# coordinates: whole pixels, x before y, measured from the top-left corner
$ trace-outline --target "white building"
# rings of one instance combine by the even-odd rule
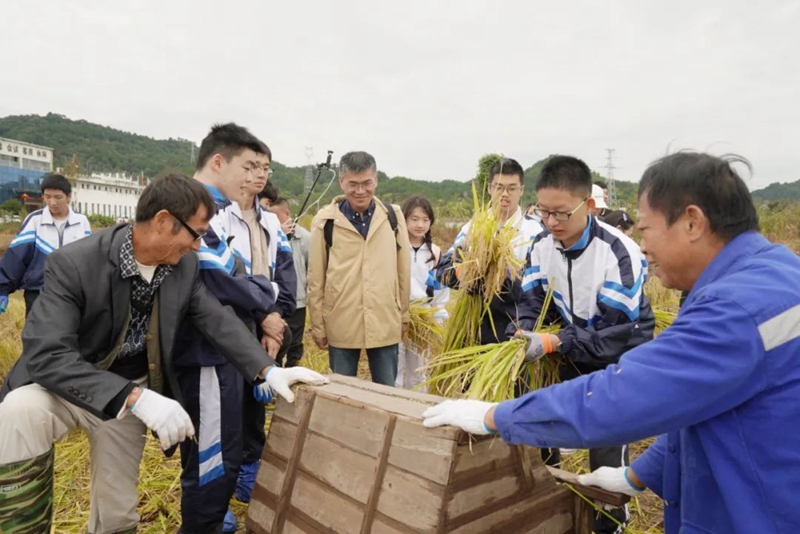
[[[129,175],[121,173],[94,173],[90,175],[79,176],[72,192],[71,204],[74,210],[85,215],[97,214],[117,218],[133,219],[139,196],[146,184],[146,179],[141,175]]]

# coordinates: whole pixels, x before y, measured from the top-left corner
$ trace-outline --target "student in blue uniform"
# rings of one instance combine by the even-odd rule
[[[531,331],[542,311],[546,293],[552,283],[556,321],[564,325],[559,334],[529,334],[533,345],[541,345],[543,352],[560,352],[559,376],[563,382],[617,363],[625,352],[653,338],[654,315],[642,290],[647,269],[638,245],[620,231],[603,223],[593,215],[596,199],[591,196],[592,188],[591,171],[583,161],[570,156],[553,156],[545,164],[536,185],[538,202],[534,212],[547,226],[547,232],[540,234],[534,242],[526,266],[523,281],[523,296],[519,305],[519,329]],[[591,470],[603,466],[620,466],[628,464],[628,446],[592,447],[589,454]],[[596,517],[594,531],[598,534],[610,534],[618,531],[618,525],[627,522],[627,507],[610,511],[614,521],[602,514]],[[557,465],[561,459],[558,449],[543,452],[547,464]],[[506,333],[513,336],[517,327],[511,324]]]
[[[248,275],[262,277],[270,282],[276,296],[275,302],[268,315],[278,326],[271,332],[255,332],[262,338],[271,357],[277,360],[291,343],[291,334],[286,321],[294,312],[296,308],[297,278],[294,267],[292,252],[287,236],[283,232],[277,216],[259,204],[258,197],[267,184],[272,156],[270,149],[265,145],[265,152],[256,156],[259,168],[252,174],[252,180],[245,184],[242,195],[225,208],[231,225],[229,231],[231,249],[242,262]],[[245,383],[243,422],[244,436],[244,453],[235,493],[236,499],[248,503],[254,486],[262,451],[266,441],[265,426],[265,408],[263,402],[271,399],[258,399],[249,394]],[[235,532],[237,527],[234,515],[228,511],[222,532]]]
[[[69,205],[71,194],[71,185],[64,176],[57,174],[48,174],[42,180],[41,189],[45,207],[29,214],[24,221],[19,231],[0,260],[0,315],[7,310],[9,295],[18,289],[23,289],[27,317],[44,284],[44,265],[48,255],[63,246],[83,238],[91,234],[90,224],[84,215],[74,212]]]
[[[182,528],[184,534],[212,532],[221,527],[236,486],[243,455],[243,394],[254,394],[246,390],[241,375],[216,347],[190,324],[183,324],[177,335],[174,365],[186,408],[197,430],[197,442],[181,443]],[[266,145],[241,126],[232,123],[215,126],[201,143],[194,178],[203,183],[215,201],[217,213],[211,220],[198,252],[200,277],[207,289],[224,305],[229,306],[254,334],[258,327],[264,347],[284,326],[281,318],[271,314],[277,301],[275,288],[266,277],[248,275],[241,259],[237,258],[228,243],[232,229],[231,200],[240,197],[243,186],[265,171],[259,158],[269,152]]]
[[[756,209],[746,186],[733,167],[735,161],[697,153],[682,152],[662,158],[646,170],[639,184],[639,228],[643,253],[665,287],[690,292],[675,322],[654,340],[628,351],[617,365],[499,404],[470,401],[447,401],[425,412],[425,426],[455,425],[475,434],[499,433],[506,442],[541,447],[596,447],[627,443],[660,434],[656,442],[629,467],[603,467],[580,478],[580,482],[634,495],[647,487],[664,499],[665,533],[767,534],[800,532],[800,507],[796,506],[800,482],[800,431],[794,422],[800,420],[800,258],[784,246],[772,244],[760,235]],[[530,357],[543,353],[541,345],[531,343]]]

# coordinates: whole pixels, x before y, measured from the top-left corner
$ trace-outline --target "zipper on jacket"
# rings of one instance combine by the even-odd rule
[[[567,262],[568,269],[567,273],[568,277],[568,283],[569,301],[570,313],[572,320],[572,325],[576,324],[576,317],[574,312],[573,291],[573,287],[571,275],[572,267],[572,261],[569,257],[565,255]]]

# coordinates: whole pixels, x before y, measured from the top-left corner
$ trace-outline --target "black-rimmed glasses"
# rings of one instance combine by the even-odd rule
[[[585,203],[589,197],[587,197],[577,206],[573,210],[569,212],[550,211],[542,209],[537,207],[533,210],[535,215],[545,222],[552,216],[558,221],[564,222],[569,220],[573,214],[579,210]]]
[[[190,234],[195,242],[202,240],[206,236],[207,232],[199,233],[196,231],[183,220],[179,217],[175,215],[170,213],[174,217]]]

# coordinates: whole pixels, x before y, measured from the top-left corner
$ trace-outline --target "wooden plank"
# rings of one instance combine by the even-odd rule
[[[311,415],[315,401],[315,397],[311,397],[304,406],[302,415],[297,427],[294,440],[288,457],[288,461],[275,516],[272,527],[272,532],[282,532],[286,515],[290,500],[294,494],[293,488],[297,474],[297,468],[302,452]],[[282,423],[278,418],[278,424],[282,426],[285,424],[288,427],[291,423]],[[275,415],[273,415],[271,426],[276,423]]]
[[[434,395],[412,390],[397,388],[355,378],[337,374],[330,374],[328,377],[332,383],[343,384],[353,387],[354,389],[388,394],[394,397],[412,400],[430,405],[436,405],[448,399]]]
[[[416,531],[378,512],[375,515],[372,525],[372,529],[370,534],[416,534]]]
[[[332,441],[310,432],[307,437],[299,465],[300,469],[314,476],[337,490],[362,503],[367,505],[378,464],[378,459],[352,450]]]
[[[290,403],[278,395],[274,412],[280,414],[281,418],[297,425],[306,409],[306,405],[312,398],[315,394],[314,390],[310,388],[295,388],[295,401]]]
[[[448,525],[446,532],[453,534],[563,534],[572,533],[573,525],[573,506],[572,497],[567,489],[556,486],[553,491],[539,494],[535,497],[508,504],[500,502],[496,510],[479,512],[475,513],[470,522],[456,525]]]
[[[624,494],[609,491],[598,487],[581,485],[577,481],[578,475],[553,467],[547,466],[548,471],[553,475],[557,481],[570,484],[579,492],[585,496],[596,501],[618,507],[624,506],[630,501],[630,497]]]
[[[319,524],[322,530],[331,529],[336,532],[349,533],[356,532],[363,519],[364,513],[363,506],[339,493],[332,491],[321,482],[303,472],[299,472],[296,478],[294,489],[291,495],[291,503],[293,508],[305,515],[312,521]],[[274,530],[275,534],[282,531]]]
[[[403,418],[398,418],[388,458],[389,464],[420,476],[441,485],[448,484],[453,459],[454,441],[422,426],[419,422]]]
[[[593,506],[592,506],[583,499],[576,495],[574,495],[574,509],[573,516],[574,530],[575,534],[593,534],[594,520],[596,512]]]
[[[468,445],[464,445],[457,447],[455,460],[456,464],[454,474],[457,475],[480,468],[491,469],[498,466],[507,464],[511,459],[511,447],[499,438],[489,440],[476,442]]]
[[[484,483],[464,489],[453,494],[451,499],[447,505],[447,522],[456,521],[463,515],[478,509],[482,509],[495,502],[514,496],[521,498],[520,476],[513,472],[506,472],[506,474],[489,480]]]
[[[276,500],[280,494],[287,465],[287,463],[276,456],[269,454],[264,454],[260,462],[256,483],[254,491],[259,488],[273,496]]]
[[[421,421],[423,412],[436,403],[409,396],[407,390],[386,386],[374,385],[370,389],[365,386],[359,387],[353,385],[334,382],[321,386],[300,386],[304,387],[313,387],[318,395],[327,396],[334,399],[357,406],[370,406],[386,412],[404,416]],[[443,430],[449,432],[454,438],[463,433],[460,429],[453,427],[442,427]],[[386,388],[377,392],[376,388]],[[358,381],[365,385],[370,383]]]
[[[389,417],[386,413],[364,407],[352,406],[325,395],[319,395],[315,402],[314,408],[309,425],[310,430],[376,458],[380,455],[383,432]]]
[[[519,462],[522,474],[523,491],[530,492],[534,488],[536,481],[532,459],[528,454],[524,447],[520,446],[511,446],[512,454],[516,459]]]
[[[371,486],[369,497],[363,522],[361,526],[361,534],[369,534],[372,530],[372,525],[376,510],[382,484],[387,467],[390,447],[392,442],[397,420],[397,416],[390,416],[383,434],[383,441],[379,460],[372,487]]]
[[[271,454],[287,461],[291,454],[298,432],[298,427],[292,423],[282,418],[277,413],[273,415],[270,425],[270,430],[262,456],[265,454]]]
[[[409,473],[397,469],[390,465],[387,469],[382,486],[377,508],[379,512],[409,527],[416,532],[436,533],[440,510],[443,505],[442,499],[443,489],[439,486]]]
[[[256,498],[255,492],[253,498],[250,503],[247,510],[246,527],[248,531],[257,534],[270,534],[268,527],[273,523],[275,515],[274,510],[267,505],[263,498]]]

